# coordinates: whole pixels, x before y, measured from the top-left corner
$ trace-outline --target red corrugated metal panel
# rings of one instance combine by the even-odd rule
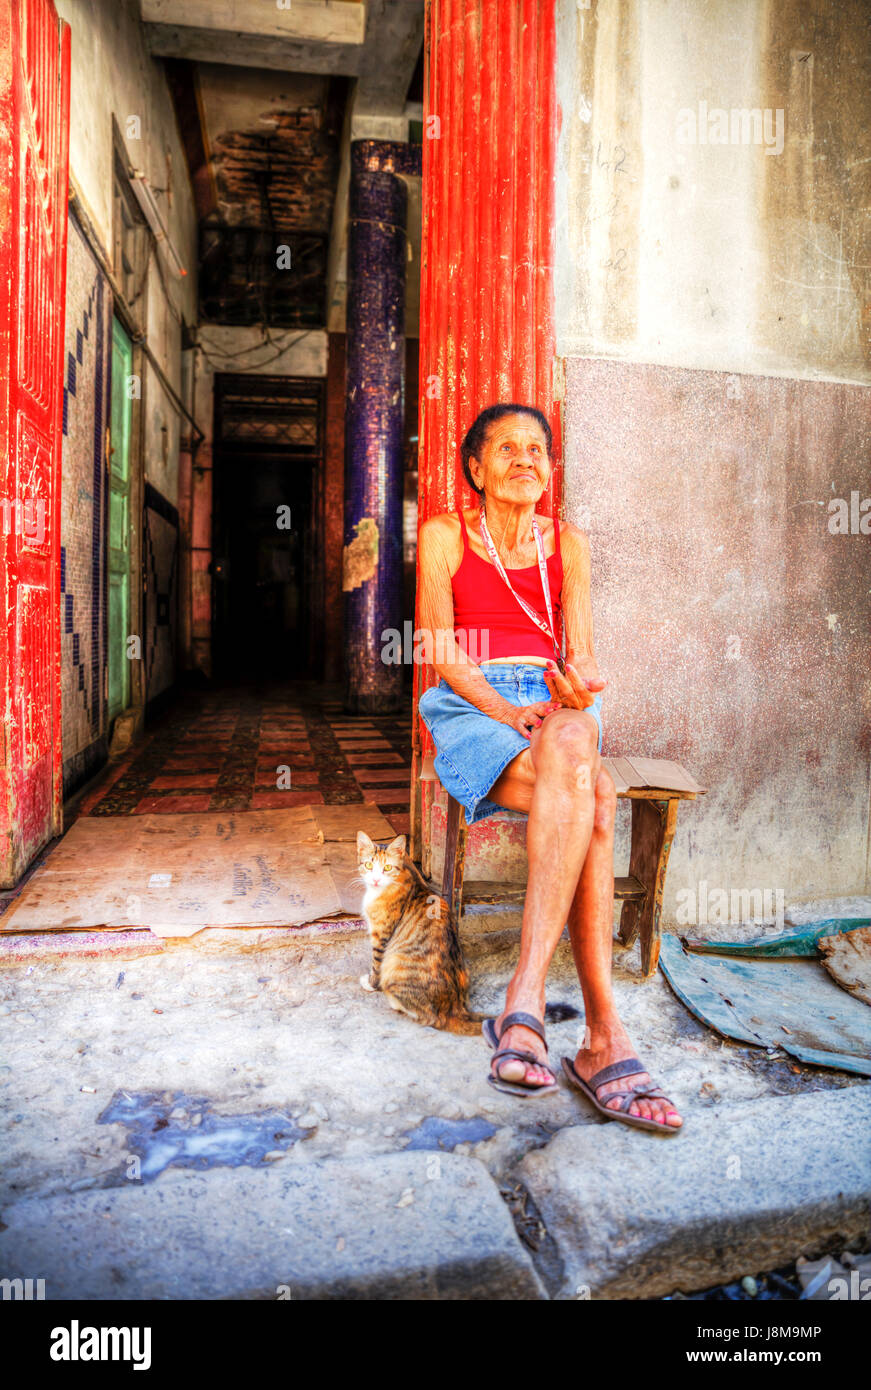
[[[61,828],[60,591],[60,495],[62,379],[68,171],[69,29],[59,22],[51,0],[14,0],[0,7],[0,602],[0,688],[3,728],[0,792],[0,886],[10,886],[47,839]]]
[[[554,318],[553,291],[554,168],[556,135],[554,0],[428,0],[425,51],[421,321],[419,521],[473,501],[460,472],[459,443],[477,412],[498,399],[538,405],[552,422],[557,467],[540,510],[551,512],[559,497],[559,411],[553,399]],[[433,676],[430,668],[415,667],[413,797],[421,755],[432,750],[417,717],[417,700]],[[412,809],[414,839],[421,833],[419,813]],[[424,800],[423,831],[428,818]]]

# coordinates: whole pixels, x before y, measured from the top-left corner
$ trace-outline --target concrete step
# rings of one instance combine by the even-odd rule
[[[0,1231],[0,1270],[5,1278],[44,1279],[46,1299],[107,1300],[172,1299],[538,1300],[546,1296],[495,1183],[479,1160],[447,1153],[415,1152],[301,1163],[285,1159],[266,1168],[217,1168],[207,1171],[171,1170],[151,1182],[24,1199],[3,1210],[4,1230]]]
[[[555,1298],[651,1298],[678,1291],[696,1291],[794,1261],[797,1255],[815,1256],[831,1241],[866,1237],[871,1211],[871,1086],[852,1084],[841,1090],[761,1099],[735,1107],[726,1105],[692,1115],[679,1135],[668,1139],[609,1121],[564,1129],[544,1148],[528,1153],[517,1169],[561,1255],[564,1266],[558,1287],[549,1290]]]

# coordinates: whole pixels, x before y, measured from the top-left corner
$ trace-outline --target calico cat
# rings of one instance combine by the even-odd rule
[[[360,984],[368,991],[381,990],[393,1008],[405,1013],[422,1024],[461,1034],[479,1034],[486,1015],[474,1013],[468,1009],[469,979],[456,924],[445,899],[434,893],[406,852],[406,836],[399,835],[384,847],[375,844],[365,832],[357,832],[357,852],[360,877],[366,888],[362,906],[373,946],[371,974],[360,977]],[[555,1023],[580,1016],[578,1010],[569,1004],[548,1003],[544,1020]]]
[[[382,991],[393,1008],[405,1013],[422,1024],[461,1034],[479,1034],[486,1015],[470,1012],[467,1000],[469,979],[455,922],[446,901],[434,893],[406,852],[406,837],[400,834],[385,847],[377,846],[364,831],[357,832],[358,865],[365,890],[363,909],[372,941],[372,966],[370,974],[359,978],[363,989]]]

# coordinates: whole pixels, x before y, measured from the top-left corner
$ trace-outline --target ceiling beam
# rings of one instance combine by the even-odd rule
[[[216,209],[217,198],[206,125],[199,88],[197,69],[193,63],[180,59],[166,59],[165,70],[191,180],[198,219],[206,217]]]
[[[140,0],[146,44],[154,56],[308,73],[341,75],[359,78],[358,110],[401,116],[409,84],[422,45],[425,0],[291,0],[287,9],[261,0]]]
[[[141,16],[144,23],[213,30],[236,36],[249,35],[297,41],[336,44],[360,44],[364,42],[366,5],[360,0],[291,0],[284,4],[264,4],[262,0],[140,0]]]
[[[366,37],[367,4],[357,0],[293,0],[287,9],[258,0],[140,0],[146,42],[153,55],[283,70],[357,75]]]
[[[401,117],[404,112],[408,90],[423,43],[424,27],[424,0],[367,0],[366,40],[358,72],[359,80],[356,93],[355,110],[358,116],[366,113]]]
[[[218,31],[165,25],[145,25],[145,39],[150,53],[156,57],[177,57],[197,61],[287,71],[354,76],[358,73],[362,48],[355,46],[329,46],[318,44],[305,44],[254,36],[237,36]]]

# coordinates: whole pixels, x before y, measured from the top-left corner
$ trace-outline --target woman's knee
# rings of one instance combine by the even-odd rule
[[[596,758],[598,750],[598,728],[593,718],[582,711],[562,710],[549,715],[541,727],[541,747],[543,752],[571,766],[581,763],[589,765]]]
[[[614,824],[616,814],[617,800],[616,788],[613,779],[607,770],[603,767],[599,772],[595,786],[594,829],[610,831]]]

